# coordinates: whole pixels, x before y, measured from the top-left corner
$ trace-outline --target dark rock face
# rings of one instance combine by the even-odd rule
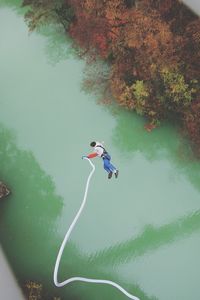
[[[9,195],[10,193],[10,191],[6,185],[1,181],[0,182],[0,199],[1,199]]]

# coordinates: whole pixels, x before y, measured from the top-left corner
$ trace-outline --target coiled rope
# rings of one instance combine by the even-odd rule
[[[88,191],[90,180],[95,170],[95,167],[91,160],[87,158],[83,158],[87,160],[88,160],[92,168],[92,169],[88,177],[85,189],[84,197],[80,207],[78,211],[65,236],[62,243],[58,253],[55,265],[53,278],[54,280],[54,284],[58,287],[62,287],[72,282],[77,281],[92,283],[99,284],[107,284],[112,286],[118,289],[119,290],[129,298],[135,300],[140,300],[139,298],[129,293],[123,288],[118,284],[112,281],[108,280],[99,279],[95,279],[80,277],[73,277],[66,280],[62,282],[58,282],[57,278],[60,261],[66,244],[74,227],[80,216],[85,205],[87,198]]]

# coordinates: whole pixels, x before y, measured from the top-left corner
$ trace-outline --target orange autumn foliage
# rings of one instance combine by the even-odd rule
[[[146,129],[150,131],[157,126],[164,119],[172,120],[182,127],[183,131],[200,150],[200,107],[199,103],[200,95],[200,89],[199,85],[200,75],[200,19],[178,0],[62,0],[58,10],[56,0],[41,1],[40,6],[36,0],[28,0],[28,4],[33,6],[27,17],[34,27],[38,22],[38,8],[44,7],[45,15],[51,11],[51,18],[55,15],[65,25],[67,16],[69,26],[65,29],[75,42],[75,46],[83,50],[90,62],[98,58],[104,59],[110,65],[110,71],[107,77],[107,88],[119,105],[144,116],[148,122]],[[96,85],[98,90],[99,82],[105,82],[105,78],[101,80],[97,78],[87,79],[87,89],[90,82],[91,90]]]

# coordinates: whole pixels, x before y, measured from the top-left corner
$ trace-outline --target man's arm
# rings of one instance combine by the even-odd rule
[[[95,151],[94,153],[92,153],[88,155],[87,154],[87,158],[93,158],[97,156],[98,155]]]

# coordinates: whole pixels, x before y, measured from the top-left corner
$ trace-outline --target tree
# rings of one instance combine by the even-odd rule
[[[30,31],[32,31],[39,27],[48,23],[59,23],[63,25],[65,29],[66,30],[67,30],[69,25],[73,18],[73,12],[67,1],[61,0],[43,0],[39,1],[35,0],[24,0],[22,4],[22,6],[29,6],[30,8],[25,15],[25,20],[27,21],[29,28]]]
[[[74,46],[83,54],[87,54],[88,61],[102,59],[106,60],[110,67],[110,73],[106,72],[106,91],[111,91],[113,96],[120,105],[145,116],[150,124],[148,128],[153,128],[164,119],[176,120],[190,136],[192,140],[200,140],[198,136],[200,125],[198,120],[200,108],[199,104],[200,90],[199,86],[200,58],[200,19],[178,0],[84,0],[24,0],[24,5],[30,5],[31,9],[26,15],[31,30],[47,22],[60,22],[74,41]],[[105,83],[105,77],[99,76],[98,71],[93,78],[88,78],[85,85],[86,88],[101,90]],[[196,108],[195,117],[192,116]]]

